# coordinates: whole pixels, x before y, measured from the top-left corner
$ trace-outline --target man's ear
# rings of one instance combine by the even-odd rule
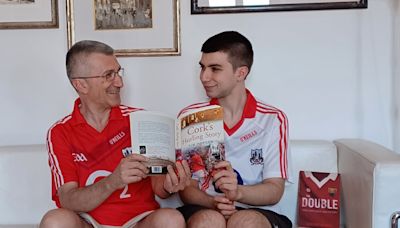
[[[240,81],[244,81],[246,78],[249,72],[249,68],[246,66],[241,66],[236,69],[238,79],[237,77],[237,79]]]
[[[72,78],[71,83],[77,92],[80,93],[86,94],[88,90],[88,86],[87,82],[83,79],[73,79]]]

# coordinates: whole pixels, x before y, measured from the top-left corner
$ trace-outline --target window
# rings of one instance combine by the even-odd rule
[[[270,1],[271,0],[208,0],[208,3],[205,3],[205,5],[207,5],[211,7],[222,6],[242,6],[261,5],[268,5]],[[207,2],[207,1],[207,0],[203,0],[203,2]]]

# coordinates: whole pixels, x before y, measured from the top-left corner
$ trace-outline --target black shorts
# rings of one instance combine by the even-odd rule
[[[292,227],[292,223],[286,216],[282,215],[279,214],[269,210],[266,210],[258,208],[251,208],[248,210],[254,210],[264,215],[270,222],[272,226],[272,227],[285,228],[290,228]],[[191,216],[195,213],[199,211],[205,209],[209,209],[207,208],[202,206],[189,204],[177,208],[177,210],[181,212],[187,222]],[[246,208],[236,207],[237,210],[246,210]]]

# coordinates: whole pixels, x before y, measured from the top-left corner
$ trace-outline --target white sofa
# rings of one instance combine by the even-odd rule
[[[296,215],[298,180],[298,170],[304,170],[326,172],[340,172],[342,180],[342,226],[352,228],[383,228],[390,227],[390,218],[393,212],[400,210],[400,199],[397,195],[400,190],[400,155],[381,146],[367,141],[354,139],[344,139],[332,142],[317,140],[294,140],[290,142],[291,148],[292,164],[295,183],[287,187],[282,200],[283,208],[291,220],[296,224]],[[45,145],[27,145],[23,146],[6,146],[0,147],[0,227],[36,227],[44,213],[55,206],[50,197],[50,173],[47,163],[47,154]],[[178,197],[174,195],[170,199],[159,201],[163,207],[176,206],[181,203]]]

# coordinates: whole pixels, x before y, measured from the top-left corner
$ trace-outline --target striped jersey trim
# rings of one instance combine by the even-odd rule
[[[256,108],[257,112],[264,114],[269,114],[276,115],[280,123],[279,131],[280,135],[279,145],[280,155],[280,166],[281,174],[284,179],[288,178],[288,162],[287,158],[288,148],[287,149],[288,141],[288,121],[286,115],[280,110],[274,107],[257,101],[257,106]]]
[[[119,106],[119,107],[121,111],[122,116],[129,116],[129,114],[136,111],[141,111],[145,109],[139,108],[134,108],[122,105]]]
[[[47,144],[49,160],[49,164],[50,168],[57,191],[59,189],[58,188],[64,184],[64,180],[59,164],[57,157],[54,152],[52,140],[51,142],[52,132],[52,130],[58,125],[62,125],[69,121],[72,117],[72,115],[69,115],[57,122],[51,126],[48,132],[47,139]]]
[[[181,110],[179,114],[178,113],[178,117],[183,114],[191,110],[204,107],[212,105],[209,103],[211,102],[202,102],[200,103],[196,103],[189,106]]]

